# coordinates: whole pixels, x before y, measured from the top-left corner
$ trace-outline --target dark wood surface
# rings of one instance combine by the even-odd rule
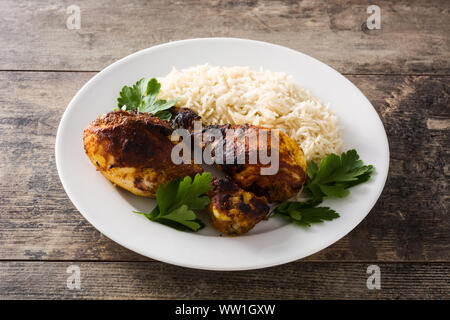
[[[130,3],[99,1],[78,1],[81,11],[81,30],[68,30],[65,24],[68,1],[19,1],[1,0],[0,71],[0,298],[238,298],[369,298],[450,298],[450,229],[448,185],[449,178],[450,140],[450,46],[449,1],[380,1],[382,22],[380,30],[368,30],[364,23],[369,2],[267,1],[134,1]],[[64,193],[55,168],[54,145],[57,126],[67,104],[81,86],[105,66],[130,53],[156,44],[178,39],[209,36],[227,36],[251,38],[285,45],[316,57],[343,73],[362,90],[380,114],[389,138],[391,157],[389,177],[383,194],[367,218],[351,233],[328,248],[305,259],[282,266],[247,272],[211,272],[175,267],[135,254],[104,237],[81,216]],[[381,266],[382,290],[368,290],[366,269],[371,263]],[[81,267],[82,290],[68,290],[66,268],[73,263]]]
[[[152,261],[146,262],[74,262],[81,270],[81,290],[68,290],[66,287],[67,275],[66,271],[71,262],[16,261],[14,262],[0,262],[0,272],[6,279],[0,282],[0,290],[2,297],[13,298],[39,299],[43,298],[60,299],[86,298],[91,299],[268,299],[376,299],[388,297],[394,299],[441,299],[447,296],[450,288],[448,281],[448,265],[444,263],[378,263],[381,270],[381,290],[368,290],[366,286],[366,271],[369,263],[335,263],[297,262],[261,270],[241,272],[219,272],[188,269]]]
[[[447,0],[433,1],[404,0],[400,1],[376,1],[382,10],[381,16],[382,26],[381,30],[369,30],[366,25],[367,16],[366,9],[373,1],[267,1],[249,0],[245,1],[213,0],[175,1],[171,0],[133,1],[124,2],[119,0],[76,1],[81,11],[81,30],[70,30],[66,29],[66,8],[75,3],[70,0],[58,1],[28,1],[2,0],[1,13],[1,45],[2,69],[13,70],[79,70],[98,71],[120,58],[139,50],[157,44],[175,40],[199,37],[239,37],[266,41],[287,46],[313,56],[344,73],[415,73],[448,74],[450,70],[449,51],[449,37],[450,27],[448,23],[449,5]]]

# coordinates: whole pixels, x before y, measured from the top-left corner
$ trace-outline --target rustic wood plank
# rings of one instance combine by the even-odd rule
[[[449,144],[449,77],[387,76],[351,76],[350,80],[357,84],[372,102],[380,114],[389,137],[391,154],[390,174],[382,196],[368,217],[350,234],[327,249],[306,259],[310,261],[450,261],[450,222],[448,216],[448,182],[450,173],[448,163],[450,149]],[[27,72],[0,72],[0,159],[0,259],[17,260],[83,260],[136,261],[148,259],[119,246],[100,234],[79,214],[65,194],[59,181],[54,162],[54,142],[58,123],[67,103],[75,93],[94,73]]]
[[[207,0],[175,1],[160,0],[127,2],[102,0],[96,1],[79,0],[75,3],[81,8],[81,30],[69,30],[66,26],[67,15],[66,10],[73,1],[26,1],[4,0],[0,9],[0,42],[1,70],[100,70],[114,61],[138,50],[169,41],[200,37],[235,37],[248,38],[281,44],[314,56],[344,73],[384,74],[395,73],[417,73],[450,74],[450,25],[448,21],[450,2],[445,0],[433,1],[376,1],[381,9],[381,30],[368,30],[366,23],[368,16],[366,9],[373,2],[340,0],[328,1],[264,1],[260,0],[238,1],[211,1]]]
[[[4,135],[1,140],[0,167],[0,208],[1,215],[0,240],[5,246],[2,257],[16,259],[26,258],[35,259],[61,258],[66,257],[111,259],[120,256],[126,259],[139,259],[139,256],[115,244],[96,231],[87,221],[82,218],[68,199],[58,179],[54,157],[54,146],[57,127],[63,111],[71,98],[80,87],[91,77],[94,73],[0,73],[2,93],[0,99],[0,132]]]
[[[450,299],[450,265],[437,263],[427,264],[422,263],[404,264],[379,264],[381,277],[381,290],[369,290],[366,285],[368,263],[322,263],[300,262],[260,270],[237,272],[216,272],[188,269],[157,262],[120,263],[116,262],[94,263],[74,262],[80,269],[81,290],[69,290],[66,285],[68,276],[67,269],[72,262],[0,262],[0,299],[152,299],[382,299]]]
[[[390,169],[388,179],[383,194],[370,215],[360,226],[359,241],[364,241],[365,236],[371,237],[375,234],[393,244],[395,255],[403,260],[449,260],[450,256],[449,244],[450,240],[449,198],[447,193],[450,174],[448,163],[450,156],[450,108],[450,78],[418,77],[350,77],[368,97],[380,115],[389,139],[390,151]],[[442,126],[430,126],[436,119]],[[376,258],[382,258],[375,247]],[[390,230],[388,224],[397,225]],[[360,246],[365,251],[371,247]],[[389,230],[387,235],[383,230]],[[389,234],[392,230],[396,234]],[[360,84],[359,79],[364,79]],[[433,252],[428,251],[431,247]]]

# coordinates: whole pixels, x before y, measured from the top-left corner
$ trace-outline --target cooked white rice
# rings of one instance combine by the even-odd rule
[[[308,160],[319,160],[331,153],[339,153],[341,145],[340,132],[337,122],[337,117],[325,106],[318,100],[292,81],[292,77],[285,73],[266,71],[268,70],[253,71],[246,67],[215,67],[207,65],[202,65],[182,70],[173,69],[166,77],[158,79],[162,85],[159,99],[170,99],[181,98],[176,105],[190,108],[199,114],[205,124],[242,124],[246,123],[280,129],[296,141],[302,148]]]

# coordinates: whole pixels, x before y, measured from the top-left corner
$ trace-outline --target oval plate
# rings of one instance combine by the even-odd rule
[[[61,181],[70,199],[85,218],[103,234],[125,247],[148,257],[176,265],[209,270],[246,270],[278,265],[302,258],[317,252],[339,240],[357,226],[371,210],[381,193],[387,177],[389,162],[389,151],[387,137],[380,119],[372,105],[356,86],[335,70],[312,57],[284,47],[258,41],[230,38],[206,38],[172,42],[143,50],[126,57],[112,64],[96,75],[83,86],[69,104],[61,120],[56,137],[56,164]],[[353,188],[350,195],[343,199],[327,200],[324,204],[340,213],[340,219],[315,225],[307,229],[288,223],[280,218],[274,218],[260,223],[246,235],[238,237],[221,236],[209,226],[198,233],[180,232],[160,224],[148,221],[145,217],[132,213],[133,210],[149,212],[155,204],[154,200],[138,197],[115,187],[96,170],[85,154],[82,141],[83,131],[94,118],[115,108],[118,95],[123,86],[133,84],[142,77],[161,77],[169,73],[172,67],[179,69],[206,63],[219,66],[247,66],[253,69],[265,68],[272,71],[289,73],[298,84],[307,89],[335,112],[342,127],[343,150],[355,148],[365,162],[375,165],[376,172],[371,181]]]

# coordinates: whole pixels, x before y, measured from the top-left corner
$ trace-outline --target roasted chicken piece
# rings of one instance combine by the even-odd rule
[[[192,110],[185,108],[172,108],[173,117],[171,123],[174,128],[185,128],[193,133],[194,141],[200,142],[203,149],[208,147],[216,163],[242,188],[259,196],[264,196],[271,202],[277,202],[287,200],[301,191],[306,179],[306,159],[300,146],[291,138],[279,130],[250,125],[212,125],[204,126],[200,137],[198,132],[194,132],[193,122],[202,119]],[[272,174],[261,174],[261,168],[268,168],[271,164],[263,164],[259,158],[260,151],[270,157],[272,151],[278,154],[278,170]],[[275,138],[277,142],[271,151],[271,131],[276,132]],[[256,132],[258,142],[250,141],[250,131]],[[211,135],[211,130],[220,131],[221,138],[217,139]],[[224,152],[220,155],[215,155],[216,146],[223,148]],[[249,163],[251,155],[258,155],[258,162]],[[260,139],[260,134],[265,131],[264,139]],[[237,159],[245,159],[244,164]],[[232,159],[231,163],[227,160]]]
[[[193,177],[204,170],[199,166],[192,164],[185,164],[175,165],[171,160],[171,152],[174,144],[169,137],[173,130],[169,123],[151,115],[124,111],[114,111],[97,117],[84,131],[84,144],[85,150],[90,160],[105,177],[115,184],[139,196],[155,197],[157,189],[160,184],[165,184],[172,180],[189,176]]]
[[[172,107],[169,111],[170,111],[172,116],[170,120],[170,123],[173,129],[182,128],[192,131],[194,128],[194,122],[196,121],[200,121],[201,117],[195,112],[191,109],[187,108]]]
[[[266,217],[269,212],[269,207],[265,198],[257,196],[240,188],[228,178],[214,178],[212,182],[212,188],[209,193],[211,201],[207,209],[210,216],[213,227],[219,231],[226,234],[240,235],[246,233],[251,229],[259,222]]]
[[[295,141],[281,131],[250,125],[212,125],[203,127],[202,134],[202,149],[209,147],[216,163],[223,163],[219,165],[240,187],[257,195],[266,197],[269,202],[277,202],[287,200],[301,191],[306,178],[306,159],[302,150]],[[278,161],[278,170],[267,174],[262,174],[261,168],[268,169],[272,164],[263,163],[259,156],[261,152],[269,157],[278,154],[278,159],[272,157],[273,161]],[[218,139],[211,134],[211,129],[220,130],[222,138]],[[223,152],[221,156],[215,154],[216,146],[222,147]],[[250,163],[251,156],[258,155],[256,162]],[[251,132],[255,132],[256,140],[250,140]],[[274,137],[269,133],[274,130]],[[194,132],[194,136],[199,135]]]

